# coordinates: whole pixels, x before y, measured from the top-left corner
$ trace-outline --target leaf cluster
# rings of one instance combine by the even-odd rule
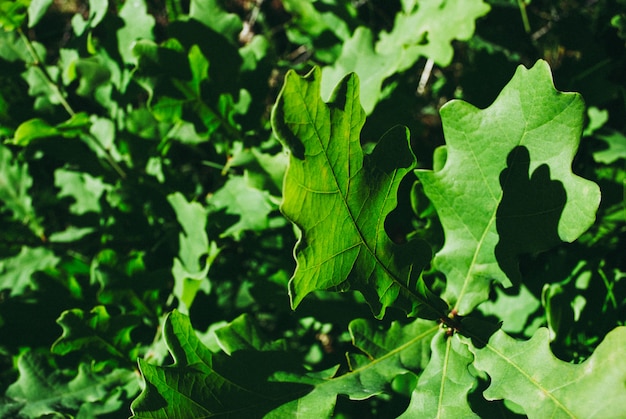
[[[626,269],[623,249],[626,229],[626,129],[624,125],[625,19],[621,2],[471,0],[334,1],[330,0],[235,1],[231,0],[105,1],[0,0],[0,417],[62,417],[94,418],[283,417],[619,417],[625,410]]]

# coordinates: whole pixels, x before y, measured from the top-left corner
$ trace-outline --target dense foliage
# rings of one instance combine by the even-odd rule
[[[106,1],[0,0],[0,416],[8,418],[71,417],[83,418],[298,417],[545,417],[612,418],[626,413],[626,79],[626,1],[526,0],[276,0]]]

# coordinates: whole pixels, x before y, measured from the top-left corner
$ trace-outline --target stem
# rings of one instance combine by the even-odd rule
[[[27,49],[33,60],[30,64],[38,71],[40,75],[57,97],[65,110],[72,118],[75,114],[75,112],[66,100],[63,94],[48,72],[42,64],[42,61],[34,47],[28,38],[19,27],[17,30],[20,37],[25,44]]]
[[[29,38],[25,35],[21,28],[17,29],[20,38],[24,43],[33,61],[29,64],[34,67],[52,92],[56,95],[60,103],[68,114],[73,118],[76,114],[76,113],[67,101],[60,88],[52,78],[44,66],[42,66],[42,61]],[[126,179],[126,174],[113,158],[109,151],[96,139],[90,134],[86,134],[86,137],[90,139],[104,154],[105,159],[107,162],[122,179]]]
[[[518,0],[518,5],[520,12],[525,31],[528,34],[530,34],[531,30],[526,10],[526,4],[525,0]]]

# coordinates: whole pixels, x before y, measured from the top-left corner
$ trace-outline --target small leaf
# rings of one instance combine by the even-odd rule
[[[42,247],[34,248],[23,246],[18,255],[0,260],[0,289],[9,289],[11,296],[19,295],[23,293],[27,287],[32,286],[31,277],[33,273],[56,267],[60,260],[51,250]]]
[[[140,318],[132,315],[122,314],[111,317],[104,306],[96,306],[88,313],[79,309],[65,310],[56,321],[63,329],[63,335],[52,344],[51,353],[62,355],[77,351],[85,351],[92,356],[99,354],[103,356],[111,356],[119,361],[126,362],[137,358],[137,346],[133,342],[130,335],[133,329],[140,325]]]
[[[221,34],[232,43],[236,42],[243,27],[241,20],[236,14],[226,12],[223,8],[218,0],[190,0],[189,13],[190,17],[202,23],[216,32]]]
[[[447,103],[441,110],[442,121],[447,143],[445,165],[437,171],[420,170],[416,172],[425,192],[437,210],[445,235],[445,245],[435,256],[434,265],[447,276],[446,294],[460,314],[465,314],[488,297],[490,281],[495,280],[507,287],[521,280],[516,258],[521,254],[545,250],[563,241],[572,242],[594,222],[600,199],[600,192],[597,185],[572,173],[571,165],[578,146],[582,123],[583,102],[579,94],[557,92],[554,87],[547,62],[539,61],[532,69],[519,67],[513,78],[490,107],[480,110],[467,103],[458,100]]]
[[[33,28],[40,20],[43,17],[47,10],[53,2],[53,0],[31,0],[28,10],[28,27]]]
[[[518,341],[499,331],[494,334],[484,348],[477,349],[470,345],[470,349],[475,355],[474,365],[480,370],[485,371],[491,377],[491,384],[483,395],[489,400],[505,399],[512,401],[523,408],[529,418],[618,418],[626,411],[626,390],[624,386],[626,382],[626,327],[618,327],[608,334],[589,359],[577,365],[560,361],[551,353],[549,343],[549,331],[545,328],[540,328],[531,340],[524,342]]]
[[[197,292],[202,287],[208,292],[209,283],[207,277],[210,266],[219,253],[219,249],[213,241],[210,245],[206,230],[208,211],[197,202],[188,202],[180,192],[168,196],[168,200],[176,212],[177,219],[183,230],[179,235],[179,257],[175,259],[172,271],[175,281],[173,293],[183,303],[182,310],[190,308]]]
[[[43,236],[43,228],[40,224],[36,216],[29,191],[33,183],[33,180],[28,171],[28,165],[25,163],[21,163],[14,158],[13,153],[6,147],[0,144],[0,200],[13,214],[13,218],[26,225],[39,237]]]
[[[359,101],[359,83],[355,74],[349,75],[339,84],[330,103],[326,104],[320,98],[320,70],[316,68],[303,78],[291,71],[287,75],[272,116],[274,131],[291,151],[289,164],[284,181],[282,211],[303,233],[296,247],[297,268],[290,282],[290,296],[294,309],[311,291],[323,289],[346,290],[353,288],[363,293],[376,316],[383,317],[386,308],[395,303],[414,316],[421,310],[424,317],[437,318],[447,309],[446,304],[431,295],[417,278],[422,267],[430,258],[430,247],[423,241],[415,240],[403,245],[396,245],[386,233],[384,225],[386,217],[397,205],[397,190],[402,179],[415,165],[415,159],[409,146],[406,129],[393,130],[383,137],[371,154],[365,155],[361,148],[359,135],[366,118]]]
[[[124,21],[124,26],[117,30],[117,36],[119,52],[122,58],[125,63],[134,63],[132,48],[135,41],[142,39],[150,40],[153,39],[153,29],[155,25],[154,17],[147,12],[147,8],[145,0],[135,0],[124,3],[119,13],[119,17]]]
[[[620,159],[626,160],[626,136],[620,132],[614,131],[610,131],[609,133],[597,134],[597,137],[607,145],[606,149],[593,152],[593,157],[596,162],[607,164],[611,164]]]
[[[244,231],[248,230],[255,231],[262,231],[268,228],[269,224],[268,216],[272,210],[275,210],[276,205],[272,203],[268,192],[256,188],[251,185],[247,176],[232,176],[210,199],[210,204],[219,210],[225,208],[227,214],[239,216],[239,220],[234,224],[228,227],[221,235],[221,237],[232,236],[239,239]]]
[[[72,197],[75,202],[71,204],[70,211],[75,214],[80,215],[90,212],[99,213],[101,209],[100,199],[104,192],[112,189],[112,186],[103,182],[100,178],[96,178],[85,172],[78,172],[67,170],[61,168],[54,171],[55,185],[62,190],[58,193],[58,197]]]

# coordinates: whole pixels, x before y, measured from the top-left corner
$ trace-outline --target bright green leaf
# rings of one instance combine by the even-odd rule
[[[474,34],[476,20],[490,11],[490,5],[482,0],[421,0],[411,5],[405,4],[404,10],[396,15],[394,26],[391,32],[382,32],[376,47],[376,52],[389,51],[397,49],[402,50],[402,59],[396,71],[403,71],[410,67],[421,57],[432,59],[437,64],[443,67],[449,65],[453,57],[452,41],[457,40],[469,40]]]
[[[124,27],[117,31],[118,46],[121,57],[125,63],[134,63],[135,60],[132,51],[133,43],[141,39],[149,40],[153,39],[153,30],[155,23],[153,16],[148,13],[146,4],[144,0],[129,1],[124,3],[119,13],[119,17],[124,21]]]
[[[31,28],[35,26],[45,14],[47,10],[53,2],[53,0],[31,0],[28,10],[28,27]]]
[[[619,132],[614,131],[604,134],[599,134],[596,136],[609,146],[605,149],[593,152],[593,157],[598,163],[611,164],[620,159],[626,159],[626,136]]]
[[[156,367],[140,361],[140,366],[146,382],[146,389],[133,404],[134,418],[164,418],[185,415],[195,417],[225,416],[278,418],[287,417],[312,418],[327,417],[332,414],[338,395],[345,394],[355,400],[362,400],[385,391],[389,383],[395,376],[411,371],[416,372],[425,366],[429,353],[429,342],[439,327],[436,323],[419,319],[405,326],[395,323],[387,330],[377,330],[363,320],[352,321],[350,327],[353,343],[366,354],[351,357],[351,371],[335,377],[337,368],[319,372],[307,373],[297,365],[279,343],[267,344],[250,320],[250,316],[242,316],[229,325],[216,331],[220,347],[224,348],[229,355],[211,353],[197,338],[186,316],[174,311],[165,322],[164,335],[175,361],[172,366]]]
[[[460,314],[465,314],[487,298],[490,281],[495,280],[506,286],[521,281],[516,259],[520,254],[545,250],[563,241],[572,242],[594,222],[600,198],[598,185],[572,174],[571,163],[578,147],[582,124],[583,102],[579,94],[557,92],[554,87],[548,64],[540,60],[532,69],[519,67],[513,78],[490,107],[480,110],[463,101],[452,101],[442,107],[441,114],[447,145],[447,157],[444,167],[436,171],[420,170],[416,172],[425,192],[437,210],[445,235],[445,244],[435,257],[435,266],[447,276],[447,301],[453,301]]]
[[[321,89],[323,98],[328,98],[339,81],[349,72],[357,73],[361,82],[361,88],[362,106],[368,114],[372,112],[381,95],[383,80],[395,73],[402,53],[396,48],[388,50],[375,51],[372,31],[365,27],[358,27],[351,38],[343,44],[342,53],[332,66],[324,67]]]
[[[467,399],[467,394],[476,385],[476,379],[469,372],[468,365],[474,360],[466,345],[455,338],[446,338],[446,332],[440,332],[432,339],[431,350],[432,355],[429,363],[420,375],[418,383],[412,395],[410,405],[400,418],[479,418],[471,409]]]
[[[59,168],[54,173],[56,187],[60,188],[59,197],[72,197],[74,200],[70,207],[70,211],[75,214],[80,215],[89,212],[99,213],[101,209],[100,199],[105,191],[112,189],[111,185],[105,184],[100,178],[96,178],[85,172],[77,172]]]
[[[303,233],[296,247],[297,268],[290,282],[290,294],[293,308],[297,306],[308,293],[320,289],[347,290],[353,288],[363,293],[376,316],[383,317],[386,308],[396,302],[407,312],[415,314],[421,310],[423,315],[433,318],[439,317],[447,308],[445,304],[430,295],[421,281],[417,280],[422,266],[430,259],[430,250],[426,243],[418,240],[397,246],[387,235],[384,224],[387,216],[397,205],[397,190],[401,180],[415,165],[415,159],[409,146],[406,129],[393,130],[383,137],[371,154],[365,155],[361,148],[359,135],[366,118],[359,101],[359,82],[354,74],[347,76],[337,88],[330,103],[326,104],[320,98],[320,70],[316,69],[303,78],[292,72],[288,74],[273,113],[273,128],[291,152],[283,189],[284,200],[280,209]]]
[[[202,287],[207,291],[209,284],[206,277],[211,264],[218,254],[219,250],[213,241],[210,245],[206,230],[208,211],[197,202],[188,202],[181,193],[176,193],[168,196],[168,200],[176,212],[177,219],[183,230],[179,235],[179,257],[175,259],[172,271],[175,281],[173,294],[184,304],[181,309],[188,309],[192,304],[198,290]]]
[[[451,62],[453,54],[452,40],[468,40],[474,33],[476,19],[490,11],[489,5],[480,0],[426,0],[410,5],[406,4],[403,11],[397,14],[392,32],[382,32],[379,40],[375,43],[372,31],[365,27],[358,27],[350,38],[343,43],[342,52],[335,62],[323,69],[322,94],[324,98],[329,97],[334,87],[346,73],[356,72],[361,81],[361,93],[363,106],[367,114],[371,113],[376,105],[383,97],[383,83],[388,77],[411,67],[421,57],[426,57],[445,67]]]
[[[23,22],[26,18],[27,13],[30,2],[30,0],[18,0],[14,1],[2,0],[0,3],[0,28],[1,28],[8,32],[13,31],[21,27]]]
[[[56,267],[60,259],[50,250],[42,247],[34,248],[23,246],[20,251],[16,256],[7,258],[0,260],[0,289],[10,289],[10,296],[21,295],[27,287],[32,286],[31,280],[31,276],[36,272]]]
[[[261,231],[268,228],[269,224],[268,216],[272,210],[276,209],[276,205],[271,202],[269,193],[254,187],[249,183],[248,176],[232,176],[209,200],[210,204],[218,210],[224,208],[227,214],[239,216],[239,220],[224,231],[220,236],[233,236],[239,239],[245,230],[257,231]]]
[[[491,337],[488,344],[483,349],[470,348],[475,355],[474,365],[480,370],[485,371],[491,378],[490,387],[483,393],[488,400],[507,399],[522,407],[529,418],[619,418],[626,409],[626,327],[618,327],[608,334],[589,359],[577,365],[560,361],[551,353],[549,345],[549,334],[547,328],[540,328],[531,340],[524,342],[518,341],[499,331]]]

